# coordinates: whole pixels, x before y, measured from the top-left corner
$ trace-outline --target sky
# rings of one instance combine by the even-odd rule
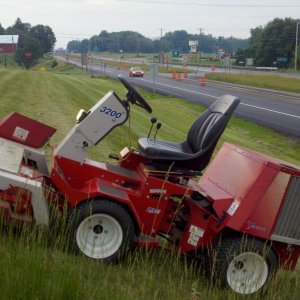
[[[189,0],[59,0],[0,0],[0,22],[4,28],[13,25],[18,16],[24,23],[29,23],[33,26],[41,24],[50,26],[56,35],[57,41],[55,48],[65,48],[70,40],[81,40],[98,34],[103,30],[110,32],[127,30],[136,31],[150,38],[157,38],[169,31],[184,30],[192,34],[199,34],[201,29],[202,34],[210,34],[216,37],[221,36],[227,37],[232,36],[239,38],[250,38],[250,29],[259,26],[264,26],[273,19],[290,17],[294,19],[300,19],[300,0]]]

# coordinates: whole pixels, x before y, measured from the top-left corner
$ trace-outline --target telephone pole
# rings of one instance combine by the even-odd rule
[[[159,28],[160,32],[160,47],[159,58],[159,62],[160,64],[163,60],[162,55],[162,36],[164,28]]]
[[[138,45],[139,47],[138,42],[138,33],[137,32],[135,33],[136,39],[136,48],[137,58],[139,55],[139,50],[138,47],[139,49]]]
[[[202,30],[203,32],[204,28],[197,28],[199,31],[199,37],[198,46],[200,57],[200,65],[201,63],[201,46],[200,48],[201,42],[201,38]]]
[[[162,36],[164,28],[159,28],[160,32],[160,53],[162,48],[162,47],[161,43],[162,44],[161,40],[162,42]]]
[[[299,20],[296,20],[296,36],[295,51],[295,70],[297,70],[297,64],[298,52],[297,54],[298,50],[298,32],[299,24]]]

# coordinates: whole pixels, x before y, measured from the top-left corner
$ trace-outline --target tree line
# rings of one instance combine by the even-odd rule
[[[236,56],[236,64],[246,62],[246,58],[253,58],[255,66],[266,66],[270,67],[275,66],[281,68],[292,67],[294,66],[295,56],[296,36],[297,20],[289,18],[282,19],[276,18],[263,27],[261,26],[251,29],[251,35],[248,47],[243,49],[241,48],[237,49]],[[297,64],[300,65],[300,46],[298,46],[298,51]]]
[[[138,53],[157,53],[161,51],[167,52],[173,50],[178,50],[182,53],[188,53],[190,49],[189,45],[189,41],[198,41],[198,48],[204,53],[215,53],[219,48],[226,49],[229,53],[234,52],[239,48],[245,48],[248,44],[248,39],[240,39],[232,37],[227,38],[221,37],[216,38],[211,35],[203,35],[191,34],[184,30],[179,30],[171,32],[167,32],[162,38],[156,39],[150,39],[137,32],[130,31],[112,32],[110,33],[104,30],[97,35],[92,36],[90,39],[84,39],[80,41],[76,40],[70,41],[67,45],[67,52],[86,53],[91,51],[96,52]]]
[[[32,26],[28,23],[23,23],[20,18],[17,18],[14,24],[5,29],[0,25],[0,34],[15,35],[19,35],[18,46],[15,56],[15,59],[17,63],[24,66],[28,68],[33,64],[46,53],[53,51],[56,40],[55,35],[50,27],[46,25],[38,25]],[[26,57],[26,53],[30,53],[30,57]]]
[[[198,41],[199,47],[202,53],[216,53],[217,49],[222,48],[234,58],[236,59],[236,64],[246,65],[246,58],[253,58],[254,65],[259,66],[263,66],[292,67],[294,63],[296,28],[297,21],[291,18],[280,19],[276,18],[266,25],[257,27],[250,30],[251,35],[249,39],[239,39],[232,36],[228,38],[220,36],[216,38],[209,34],[207,35],[191,34],[184,30],[179,30],[167,33],[159,39],[150,39],[137,32],[130,31],[112,32],[110,33],[104,30],[88,39],[70,41],[67,46],[67,51],[76,53],[99,52],[111,52],[140,53],[157,53],[161,51],[168,52],[172,50],[178,50],[182,53],[190,53],[189,41]],[[300,48],[298,45],[298,66],[300,63]]]

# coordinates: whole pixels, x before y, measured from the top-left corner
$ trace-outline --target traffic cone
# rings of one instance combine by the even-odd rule
[[[205,86],[206,82],[205,76],[200,76],[199,80],[200,86]]]
[[[183,76],[186,80],[187,76],[187,70],[185,68]]]

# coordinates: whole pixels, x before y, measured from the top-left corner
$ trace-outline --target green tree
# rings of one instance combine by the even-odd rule
[[[153,40],[145,37],[137,32],[129,31],[125,31],[108,33],[108,32],[104,30],[97,36],[95,35],[90,38],[88,46],[86,40],[79,41],[70,41],[67,46],[67,50],[71,52],[79,52],[86,51],[86,48],[91,51],[98,48],[101,52],[105,51],[116,52],[120,50],[127,52],[140,52],[156,53],[160,51],[169,51],[173,49],[177,49],[181,52],[185,53],[189,53],[189,40],[199,40],[199,35],[188,34],[185,30],[179,30],[172,32],[167,32],[162,38],[158,38]],[[201,51],[209,53],[215,52],[218,47],[221,47],[230,52],[234,52],[238,48],[244,48],[248,46],[248,39],[237,39],[233,37],[227,38],[221,37],[217,39],[210,35],[201,35]]]
[[[299,70],[300,62],[300,46],[299,44],[297,51],[297,67]]]
[[[29,23],[23,23],[20,18],[17,18],[14,24],[6,29],[6,34],[15,35],[19,35],[18,46],[22,48],[23,46],[23,42],[25,34],[27,34],[31,26]]]
[[[32,27],[29,32],[31,36],[35,38],[39,41],[41,46],[41,50],[43,53],[47,53],[52,51],[56,42],[56,38],[52,30],[49,26],[41,25],[37,25],[33,27]]]
[[[287,57],[288,63],[292,63],[294,50],[295,45],[296,21],[290,18],[282,19],[277,18],[270,22],[269,22],[259,35],[256,41],[252,46],[255,51],[255,63],[260,66],[272,66],[278,57]]]
[[[28,34],[24,35],[23,46],[22,48],[18,48],[16,52],[16,60],[19,64],[24,66],[28,70],[43,54],[40,44],[39,40],[33,37]],[[30,53],[31,55],[30,57],[26,57],[26,53]]]
[[[240,62],[243,62],[244,65],[246,62],[245,50],[244,50],[240,48],[239,47],[235,53],[234,57],[235,59],[235,63],[233,64],[238,65],[240,65]]]
[[[181,52],[185,52],[185,53],[189,51],[189,39],[190,41],[189,34],[184,30],[176,30],[178,31],[171,32],[167,32],[163,38],[163,40],[167,41],[169,45],[170,48],[167,50],[173,50],[175,49],[180,51]]]
[[[17,30],[19,30],[25,34],[28,33],[31,27],[32,26],[28,23],[23,23],[20,18],[17,18],[13,26],[12,27]]]
[[[75,40],[73,40],[69,42],[68,41],[67,48],[69,52],[80,53],[79,50],[81,42],[82,41]]]
[[[5,30],[2,26],[0,22],[0,35],[1,35],[5,34]]]

